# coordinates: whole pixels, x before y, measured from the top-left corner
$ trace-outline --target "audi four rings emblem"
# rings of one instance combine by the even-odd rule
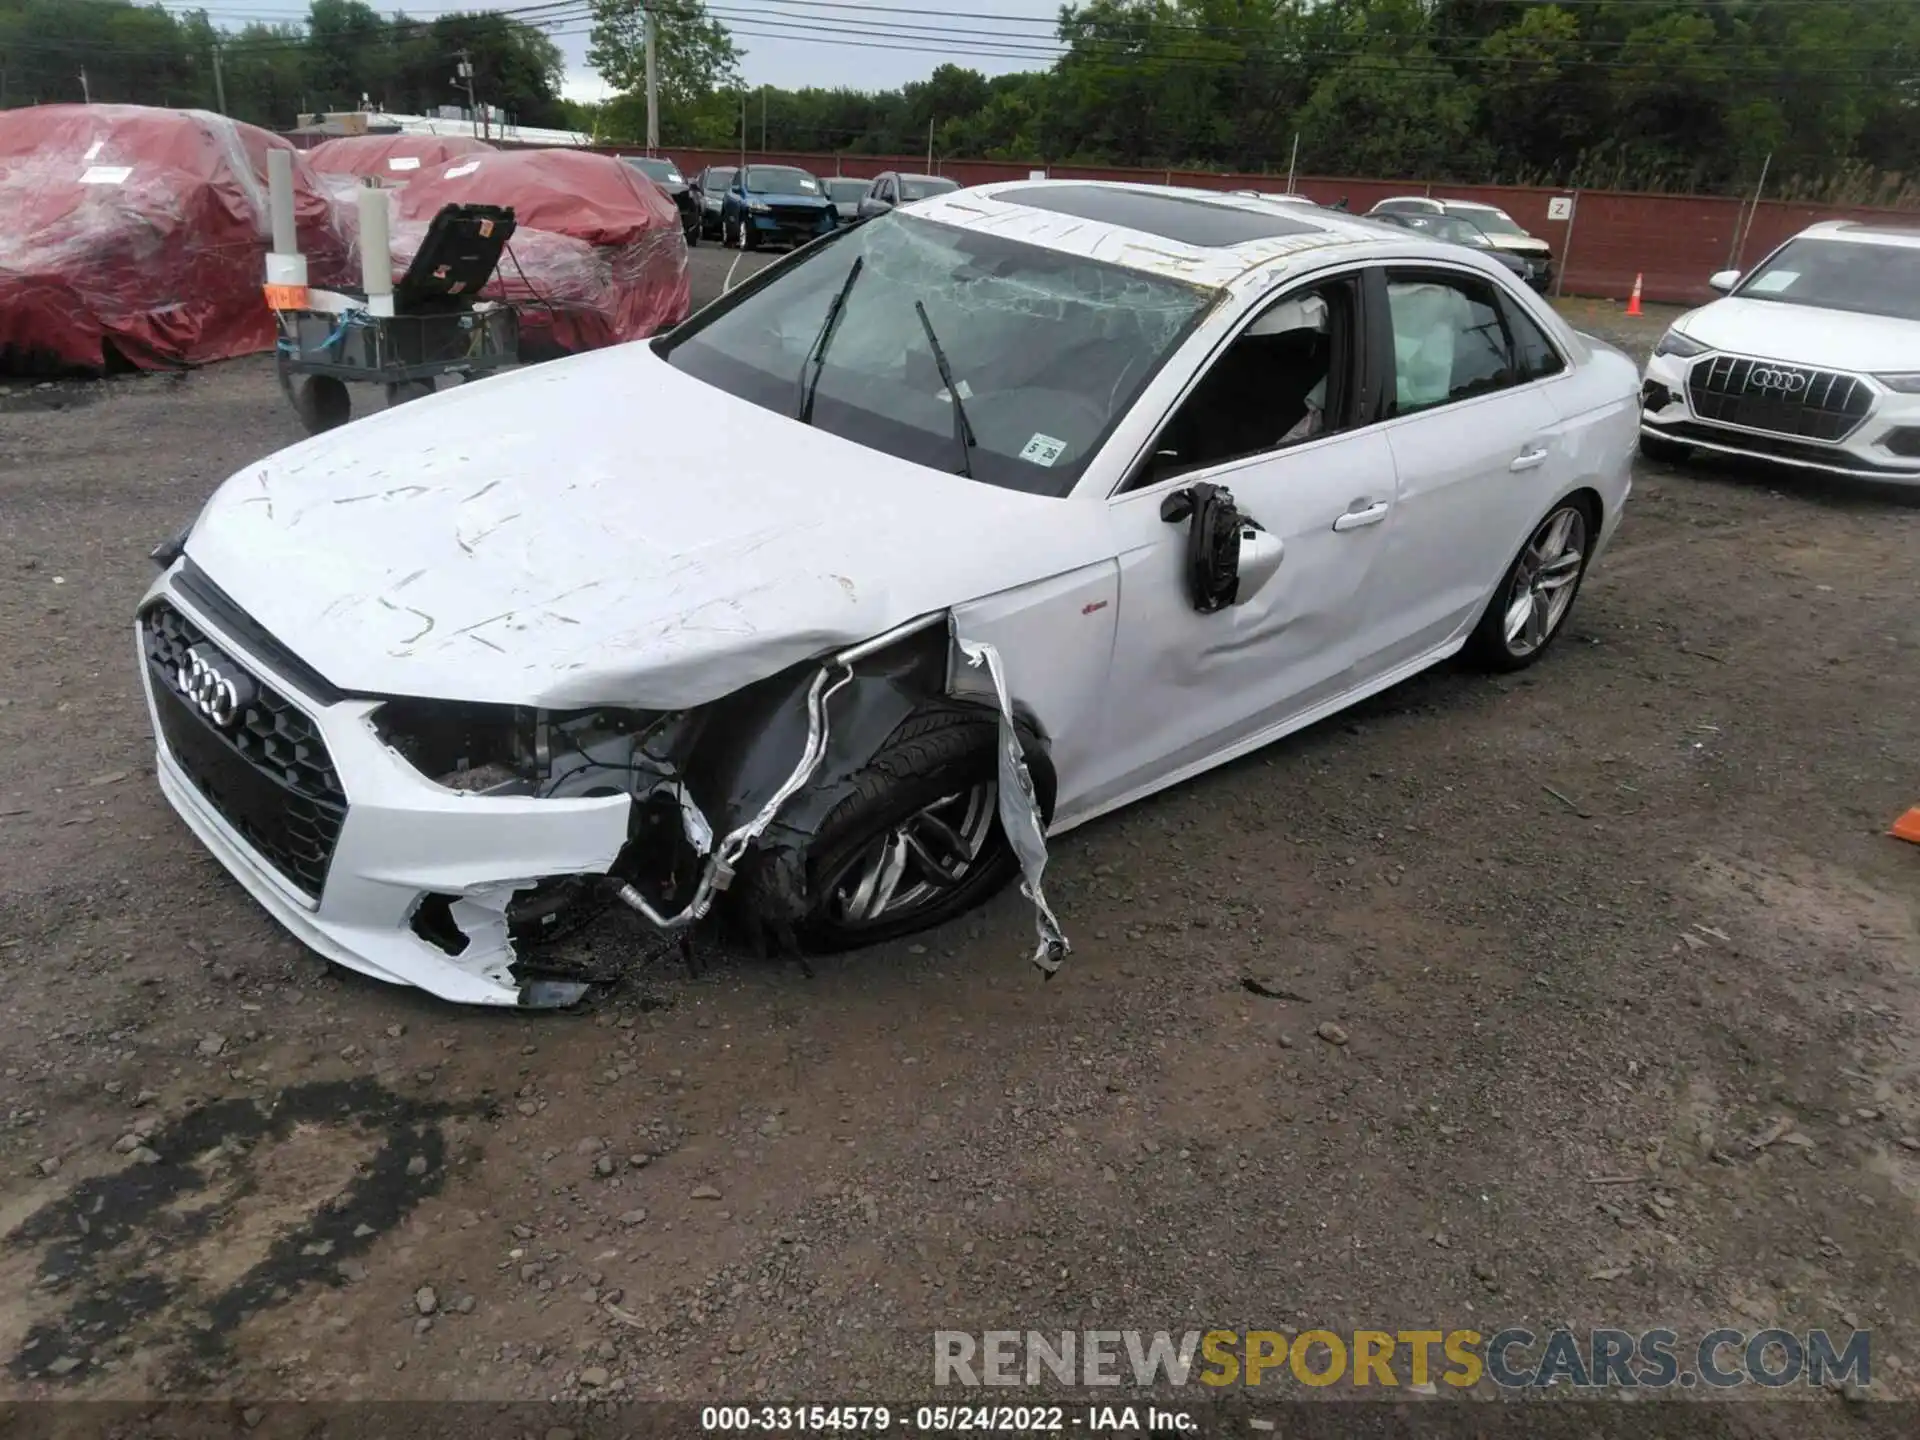
[[[1806,389],[1809,378],[1803,373],[1792,370],[1755,367],[1748,375],[1747,388],[1752,391],[1772,392],[1785,396],[1798,395]]]
[[[217,726],[223,729],[230,728],[253,700],[256,688],[250,678],[216,653],[203,653],[199,646],[188,650],[187,661],[177,671],[177,684],[180,692]]]

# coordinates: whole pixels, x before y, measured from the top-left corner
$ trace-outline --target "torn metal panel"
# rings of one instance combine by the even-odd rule
[[[1000,655],[991,644],[963,639],[956,641],[973,666],[984,668],[991,678],[998,702],[1000,754],[998,768],[998,810],[1003,830],[1019,862],[1022,874],[1021,892],[1034,906],[1037,943],[1031,962],[1048,978],[1057,972],[1071,948],[1047,900],[1041,883],[1047,861],[1044,820],[1020,739]]]

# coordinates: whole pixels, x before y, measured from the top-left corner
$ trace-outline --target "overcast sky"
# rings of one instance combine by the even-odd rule
[[[872,0],[888,9],[867,11],[861,0],[707,0],[719,19],[737,32],[734,39],[746,55],[742,68],[748,85],[850,87],[868,90],[889,89],[923,77],[947,59],[990,74],[1044,66],[1046,57],[1031,52],[1049,45],[1059,0],[963,0],[943,7],[938,0]],[[539,19],[567,58],[566,94],[579,99],[599,99],[606,87],[585,63],[589,22],[583,1],[555,0],[540,12],[528,13],[540,0],[422,0],[413,4],[368,0],[382,14],[402,10],[413,19],[478,8],[523,13],[524,19]],[[299,22],[307,15],[307,0],[164,0],[165,8],[179,12],[204,7],[216,24],[236,28],[252,20]],[[975,32],[946,38],[926,32],[944,29]],[[1026,47],[1029,53],[993,53],[997,44],[1001,51]]]

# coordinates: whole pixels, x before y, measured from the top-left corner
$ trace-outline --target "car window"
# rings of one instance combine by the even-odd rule
[[[1150,466],[1137,477],[1132,488],[1243,457],[1284,448],[1348,428],[1351,423],[1357,306],[1356,281],[1345,277],[1288,294],[1262,310],[1213,361],[1156,440]]]
[[[1395,273],[1388,276],[1388,306],[1394,345],[1395,413],[1403,415],[1502,389],[1518,382],[1510,344],[1492,286],[1460,276]]]
[[[750,165],[746,171],[747,188],[754,193],[816,195],[820,194],[820,183],[814,176],[795,167]]]
[[[1219,292],[1211,288],[890,211],[799,253],[700,314],[659,350],[671,365],[717,388],[782,415],[800,417],[812,383],[812,426],[915,464],[1033,493],[1063,496]],[[963,448],[941,356],[976,442]],[[843,296],[832,328],[826,322],[836,296]]]
[[[1861,243],[1802,236],[1789,241],[1740,282],[1735,292],[1738,298],[1878,315],[1907,320],[1920,320],[1920,248],[1878,243]]]
[[[901,188],[904,199],[908,201],[923,199],[933,195],[947,193],[958,188],[956,183],[947,179],[923,177],[918,179],[901,181]]]
[[[1502,296],[1504,316],[1511,339],[1516,372],[1521,383],[1548,378],[1566,370],[1566,361],[1541,328],[1517,303]]]

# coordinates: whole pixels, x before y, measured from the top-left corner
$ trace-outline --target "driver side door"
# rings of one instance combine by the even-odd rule
[[[1262,308],[1212,356],[1162,427],[1141,470],[1108,502],[1120,569],[1119,616],[1103,729],[1079,807],[1095,813],[1192,774],[1238,749],[1252,748],[1379,675],[1384,638],[1369,622],[1372,586],[1393,528],[1397,484],[1393,453],[1375,421],[1387,389],[1379,355],[1364,344],[1370,290],[1358,268],[1314,279]],[[1278,569],[1234,603],[1206,614],[1197,609],[1189,580],[1189,523],[1163,518],[1169,497],[1200,482],[1228,488],[1237,508],[1283,546]],[[1259,333],[1270,312],[1316,297],[1327,303],[1325,354]],[[1317,381],[1325,387],[1319,432],[1298,434],[1302,400]]]

